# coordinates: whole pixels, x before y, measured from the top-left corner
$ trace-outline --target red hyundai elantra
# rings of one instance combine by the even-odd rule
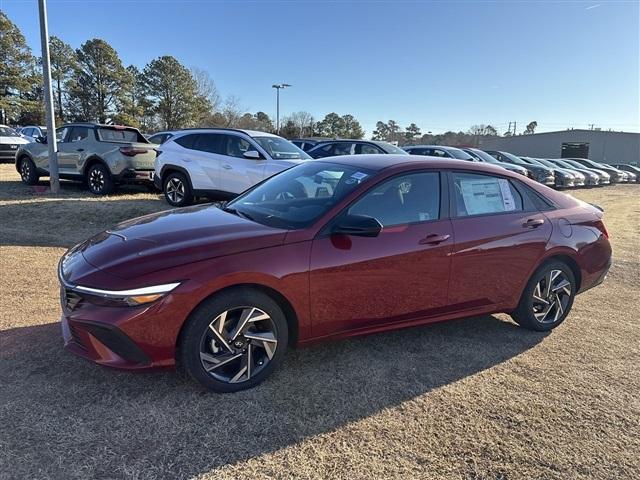
[[[63,312],[62,325],[66,348],[99,364],[129,369],[177,366],[209,389],[226,392],[249,388],[264,380],[282,361],[288,346],[497,312],[507,312],[523,327],[546,332],[560,324],[570,311],[575,295],[602,282],[611,264],[611,249],[600,209],[493,165],[422,157],[358,155],[305,162],[256,185],[222,209],[209,205],[163,212],[125,222],[74,247],[62,258],[59,268]]]

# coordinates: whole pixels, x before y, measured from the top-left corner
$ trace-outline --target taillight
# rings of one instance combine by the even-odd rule
[[[119,149],[120,153],[121,153],[126,156],[132,157],[139,154],[143,154],[148,152],[148,149],[142,148],[138,148],[130,146],[125,146],[127,147],[120,147]]]
[[[609,234],[603,221],[601,220],[596,220],[598,221],[594,222],[594,226],[601,232],[606,239],[610,239]]]

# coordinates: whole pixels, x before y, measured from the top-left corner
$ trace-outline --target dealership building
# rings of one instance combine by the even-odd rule
[[[503,137],[483,138],[480,147],[485,150],[496,150],[509,152],[516,155],[543,158],[587,158],[598,162],[611,163],[627,163],[640,164],[640,133],[572,129],[570,130]]]

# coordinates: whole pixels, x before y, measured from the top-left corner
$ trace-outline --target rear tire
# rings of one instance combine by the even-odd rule
[[[90,192],[96,195],[107,195],[113,192],[114,187],[114,183],[110,172],[106,166],[100,163],[96,163],[91,165],[86,172],[86,180],[87,186]]]
[[[39,177],[34,162],[30,158],[25,156],[20,160],[19,167],[22,182],[27,185],[35,185],[39,182]]]
[[[193,193],[189,182],[184,174],[179,172],[170,172],[163,181],[163,190],[166,202],[175,207],[182,207],[187,206],[193,203],[194,199]]]
[[[180,337],[176,359],[178,368],[207,389],[218,392],[233,392],[254,387],[268,377],[282,362],[286,353],[288,341],[288,325],[284,314],[278,304],[270,296],[251,288],[242,288],[220,293],[203,302],[190,316]]]
[[[528,282],[523,292],[518,308],[510,315],[522,327],[537,331],[550,331],[562,323],[571,310],[576,293],[576,279],[570,267],[561,261],[551,261],[544,264],[536,270]]]

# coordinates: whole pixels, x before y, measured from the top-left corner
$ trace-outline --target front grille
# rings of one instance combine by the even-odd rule
[[[18,149],[18,145],[16,144],[0,144],[0,150],[15,151]]]
[[[69,312],[75,310],[79,306],[83,299],[78,293],[69,288],[61,287],[61,301],[62,307],[65,311]]]

